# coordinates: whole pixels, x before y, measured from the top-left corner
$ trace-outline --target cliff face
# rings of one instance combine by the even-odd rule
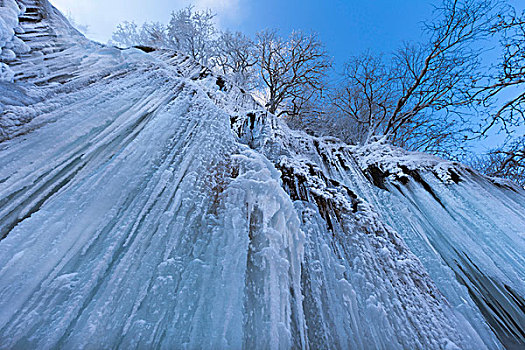
[[[522,188],[484,177],[463,166],[426,155],[410,153],[380,143],[359,149],[328,138],[316,138],[287,128],[282,121],[266,113],[248,94],[183,55],[167,51],[121,50],[86,41],[46,0],[17,0],[18,22],[10,21],[13,31],[11,42],[19,40],[27,47],[2,60],[11,72],[0,84],[0,237],[0,348],[158,347],[169,348],[417,348],[474,349],[524,346],[525,244],[525,194]],[[17,12],[11,0],[10,13]]]

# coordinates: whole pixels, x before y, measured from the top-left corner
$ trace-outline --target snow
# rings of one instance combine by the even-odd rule
[[[183,55],[165,49],[147,53],[137,49],[121,50],[89,42],[69,26],[62,16],[45,1],[24,0],[16,36],[30,49],[9,62],[12,78],[0,83],[0,311],[0,348],[219,348],[496,349],[525,343],[519,328],[525,318],[518,302],[525,294],[525,192],[509,184],[484,177],[462,165],[376,143],[364,148],[348,146],[332,138],[317,138],[290,129],[233,84]]]
[[[397,215],[397,210],[407,206],[402,202],[393,204],[383,199],[385,189],[376,187],[366,176],[360,165],[376,162],[375,166],[403,170],[410,166],[423,170],[444,169],[453,165],[433,157],[422,157],[418,163],[418,156],[384,145],[371,147],[383,150],[384,157],[367,157],[370,151],[345,145],[331,138],[322,139],[291,131],[260,114],[252,127],[249,116],[243,123],[236,121],[246,129],[241,130],[242,139],[270,157],[275,157],[275,163],[282,173],[283,185],[296,201],[306,236],[304,272],[309,277],[302,289],[309,308],[304,312],[307,322],[313,330],[309,337],[310,345],[317,348],[329,343],[344,348],[443,348],[455,344],[461,348],[499,348],[499,342],[488,327],[468,291],[457,282],[452,270],[436,260],[442,252],[434,251],[422,253],[420,249],[405,244],[405,232],[392,230],[394,218],[404,223],[403,216]],[[409,319],[416,324],[416,333],[411,334],[413,328],[401,321]],[[459,294],[462,302],[451,307],[448,299],[456,300]],[[455,183],[441,177],[439,183],[449,186]],[[392,177],[391,181],[403,184],[402,178]],[[430,258],[438,266],[424,265]],[[428,278],[427,269],[434,273],[432,281]],[[455,330],[462,330],[454,338]],[[418,340],[418,333],[426,335]],[[384,206],[394,212],[382,210]]]
[[[12,82],[14,78],[14,74],[6,63],[14,60],[17,54],[25,53],[29,51],[29,47],[21,40],[15,36],[15,33],[19,33],[23,31],[19,25],[18,16],[23,13],[23,8],[20,8],[15,0],[5,0],[0,7],[0,81],[8,81]]]

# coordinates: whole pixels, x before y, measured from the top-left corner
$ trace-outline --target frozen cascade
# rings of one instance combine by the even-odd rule
[[[375,175],[388,191],[377,191],[379,195],[378,207],[383,210],[385,218],[398,232],[402,232],[405,241],[426,266],[427,270],[450,301],[463,310],[464,302],[451,287],[449,280],[441,275],[448,270],[452,271],[459,282],[467,288],[469,294],[491,326],[508,348],[518,348],[525,345],[525,256],[524,236],[525,232],[525,196],[522,189],[511,183],[496,179],[488,179],[459,164],[445,162],[432,157],[419,155],[415,163],[414,155],[398,150],[388,150],[388,156],[377,154],[385,151],[373,146],[362,159],[362,169],[375,169]]]
[[[479,349],[518,348],[525,345],[524,325],[525,267],[525,191],[498,180],[488,179],[460,165],[378,144],[363,148],[351,147],[329,138],[317,138],[288,129],[283,122],[266,113],[249,95],[183,55],[163,50],[146,53],[138,49],[121,50],[90,42],[69,26],[64,17],[45,0],[8,0],[10,22],[19,26],[8,39],[26,45],[6,62],[13,80],[0,83],[0,348],[232,348]],[[11,19],[16,4],[19,23]]]

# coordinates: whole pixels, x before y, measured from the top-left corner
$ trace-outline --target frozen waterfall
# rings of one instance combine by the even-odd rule
[[[364,147],[352,147],[330,138],[316,138],[288,128],[282,121],[269,114],[246,93],[185,56],[165,50],[118,49],[90,42],[68,24],[62,15],[45,0],[5,0],[0,3],[0,43],[9,56],[2,56],[0,91],[0,349],[100,348],[231,349],[486,349],[525,347],[525,190],[499,180],[486,178],[466,167],[423,154],[411,153],[379,143]]]

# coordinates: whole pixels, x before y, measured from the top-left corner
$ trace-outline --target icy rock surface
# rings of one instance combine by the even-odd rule
[[[13,79],[0,84],[0,348],[178,348],[287,349],[291,348],[420,349],[495,349],[525,345],[523,331],[525,193],[522,189],[483,177],[458,164],[377,144],[364,148],[349,147],[334,139],[313,137],[289,130],[283,122],[268,114],[244,92],[183,55],[168,51],[121,50],[86,41],[46,0],[10,1],[19,9],[15,37],[28,47],[8,63]]]
[[[25,53],[29,51],[29,47],[19,38],[15,34],[23,31],[19,24],[19,17],[25,10],[24,5],[20,6],[13,0],[3,0],[0,6],[0,81],[13,81],[14,75],[13,71],[9,67],[7,63],[16,59],[17,54]]]

